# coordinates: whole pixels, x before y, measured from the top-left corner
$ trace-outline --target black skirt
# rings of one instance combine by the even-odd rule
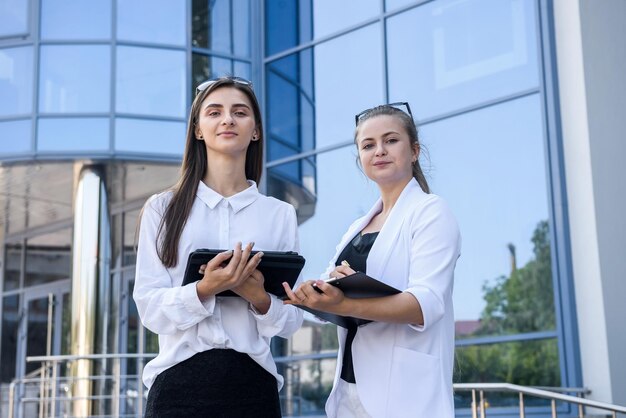
[[[275,377],[247,355],[230,349],[213,349],[198,354],[164,371],[158,375],[149,391],[145,418],[192,418],[196,417],[227,418],[281,418],[280,405]]]

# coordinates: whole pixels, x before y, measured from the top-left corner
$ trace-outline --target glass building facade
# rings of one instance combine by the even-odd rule
[[[578,387],[583,385],[575,303],[561,137],[559,130],[552,7],[541,0],[287,0],[90,1],[12,0],[0,2],[0,239],[2,245],[0,359],[2,406],[7,404],[9,382],[33,372],[37,365],[25,362],[27,356],[76,354],[73,325],[78,319],[76,293],[94,285],[96,313],[81,317],[95,326],[92,354],[138,354],[121,362],[122,382],[93,390],[123,392],[125,403],[102,407],[99,413],[137,414],[142,408],[138,376],[145,361],[142,355],[158,351],[156,337],[141,326],[133,300],[136,224],[146,197],[175,183],[183,149],[187,114],[197,84],[215,76],[234,75],[252,80],[262,105],[266,132],[266,164],[261,189],[297,208],[302,255],[306,256],[305,278],[317,277],[324,271],[349,223],[366,213],[377,197],[377,189],[358,168],[353,140],[355,114],[376,104],[409,101],[419,128],[427,177],[433,191],[447,199],[461,226],[464,247],[456,269],[454,297],[457,341],[455,382],[505,382],[537,386]],[[272,346],[286,384],[280,395],[285,416],[321,416],[333,380],[337,345],[334,327],[308,319],[291,340],[274,339]],[[95,198],[98,257],[93,280],[80,281],[79,236],[90,222],[78,219],[77,208]],[[102,194],[91,198],[76,192],[87,187],[85,173],[97,177]],[[469,400],[460,392],[456,397],[458,416],[468,415]],[[497,397],[490,402],[506,416],[510,399]]]

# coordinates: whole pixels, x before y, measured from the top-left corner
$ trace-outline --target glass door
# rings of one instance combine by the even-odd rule
[[[37,361],[27,361],[28,357],[66,354],[69,346],[70,331],[69,312],[71,308],[69,301],[69,281],[62,282],[30,288],[23,293],[23,308],[18,331],[17,358],[17,376],[22,378],[24,383],[19,388],[20,395],[17,399],[33,399],[33,402],[26,402],[18,410],[18,416],[22,417],[39,416],[41,407],[48,408],[50,404],[39,401],[48,393],[56,393],[59,388],[56,377],[64,373],[64,367],[48,368],[43,367],[45,363]],[[43,387],[40,380],[42,375],[47,384]],[[49,392],[52,387],[54,391]]]

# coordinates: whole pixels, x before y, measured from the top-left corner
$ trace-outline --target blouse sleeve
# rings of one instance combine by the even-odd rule
[[[271,301],[269,310],[264,314],[260,314],[251,307],[250,308],[256,320],[259,334],[264,337],[269,338],[276,336],[287,338],[296,332],[301,327],[303,320],[303,315],[302,310],[290,305],[286,305],[275,296],[270,294]],[[299,251],[298,227],[296,213],[294,207],[290,205],[286,215],[285,226],[283,230],[283,245],[280,251]]]
[[[157,252],[157,233],[162,216],[155,207],[156,200],[152,197],[144,207],[141,218],[138,245],[134,291],[133,296],[143,325],[151,331],[158,334],[165,335],[170,334],[187,329],[212,315],[215,305],[215,296],[210,297],[206,302],[202,302],[198,299],[195,283],[182,286],[173,286],[174,281],[166,268],[159,259]]]
[[[422,326],[410,325],[418,331],[424,331],[441,319],[444,315],[446,309],[450,309],[445,302],[450,299],[452,291],[455,265],[460,253],[461,240],[458,225],[451,211],[442,199],[436,198],[428,200],[411,222],[411,247],[409,281],[407,292],[413,294],[421,306],[424,322]]]

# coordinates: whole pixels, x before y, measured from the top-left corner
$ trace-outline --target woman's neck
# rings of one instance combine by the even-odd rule
[[[405,181],[400,181],[385,185],[378,185],[379,187],[382,202],[382,206],[381,215],[385,220],[387,216],[390,213],[402,192],[412,178]]]
[[[218,157],[208,157],[207,166],[207,170],[203,180],[205,184],[216,192],[225,197],[229,197],[238,193],[249,187],[246,179],[245,170],[245,158],[232,159],[224,156]]]

